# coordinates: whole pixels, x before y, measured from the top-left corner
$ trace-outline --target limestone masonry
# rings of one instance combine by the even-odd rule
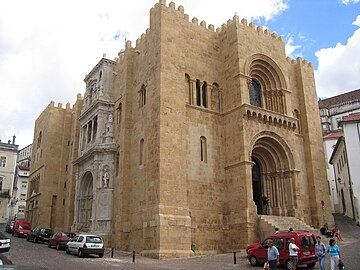
[[[326,171],[319,112],[312,65],[301,58],[294,60],[286,58],[283,38],[236,16],[215,31],[213,26],[193,18],[190,22],[181,5],[176,10],[174,2],[168,5],[162,0],[150,10],[150,26],[134,45],[127,41],[125,47],[114,61],[102,58],[85,78],[86,88],[84,98],[79,96],[73,108],[49,105],[36,121],[34,139],[27,216],[33,224],[65,230],[90,232],[102,235],[108,245],[121,250],[134,250],[148,256],[159,258],[193,255],[192,247],[198,253],[228,252],[243,248],[259,237],[259,221],[263,214],[294,217],[311,226],[318,227],[325,222],[333,223]],[[269,200],[268,205],[264,204],[265,195]]]

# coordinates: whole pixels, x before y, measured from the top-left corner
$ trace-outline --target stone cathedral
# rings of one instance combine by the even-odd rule
[[[128,40],[116,60],[102,59],[85,78],[86,90],[84,96],[79,95],[73,107],[50,104],[36,121],[34,136],[33,166],[31,171],[26,213],[33,225],[50,226],[54,229],[101,234],[109,246],[122,250],[135,250],[146,256],[157,258],[191,256],[192,244],[199,253],[227,252],[240,249],[258,238],[261,218],[266,214],[276,218],[293,217],[310,226],[318,227],[325,222],[333,223],[331,212],[313,67],[310,63],[300,58],[294,60],[286,57],[284,40],[275,34],[235,16],[217,29],[203,21],[199,23],[197,17],[190,20],[183,7],[160,0],[150,11],[150,26],[134,45]],[[264,206],[263,197],[268,198],[268,205]]]

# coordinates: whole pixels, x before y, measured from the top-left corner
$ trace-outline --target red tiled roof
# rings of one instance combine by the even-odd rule
[[[358,89],[353,91],[342,94],[336,96],[321,100],[317,103],[319,103],[319,107],[320,109],[325,108],[331,108],[331,107],[345,103],[351,102],[356,100],[360,100],[360,89]]]
[[[323,137],[324,140],[329,139],[336,139],[342,136],[343,135],[343,131],[341,130],[333,130],[335,131],[331,131],[325,135]]]
[[[360,121],[360,113],[352,113],[354,114],[350,114],[346,116],[343,116],[341,122],[351,122],[355,121],[356,122]]]

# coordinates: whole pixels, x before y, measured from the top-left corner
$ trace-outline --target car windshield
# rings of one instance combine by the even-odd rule
[[[87,236],[86,239],[86,243],[102,243],[102,239],[100,237],[96,236]]]
[[[50,229],[44,229],[44,232],[48,234],[51,234],[52,232],[52,230]]]
[[[70,238],[71,238],[75,237],[75,233],[63,233],[62,236],[66,236]]]

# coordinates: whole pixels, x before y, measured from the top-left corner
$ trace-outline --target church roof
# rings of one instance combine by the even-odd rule
[[[325,108],[329,108],[345,103],[354,102],[352,101],[359,100],[360,102],[360,89],[359,89],[344,93],[336,96],[321,100],[317,103],[319,103],[319,107],[320,109]]]

